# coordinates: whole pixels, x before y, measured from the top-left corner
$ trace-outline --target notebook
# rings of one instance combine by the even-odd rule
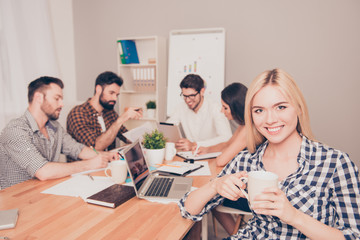
[[[168,142],[177,142],[179,139],[184,138],[185,138],[185,136],[181,123],[180,123],[177,125],[172,123],[160,122],[156,124],[158,125],[157,126],[158,130],[164,134],[164,136]]]
[[[192,151],[185,151],[183,152],[177,152],[176,155],[185,159],[201,160],[215,158],[221,154],[221,152],[216,152],[204,154],[198,155],[193,155]]]
[[[135,196],[134,188],[130,186],[123,185],[117,184],[115,184],[111,186],[87,198],[86,197],[86,202],[107,207],[115,208],[130,199]]]
[[[165,164],[157,169],[157,172],[162,172],[160,173],[166,172],[164,173],[169,173],[181,176],[184,176],[189,174],[203,167],[203,165],[202,164],[190,163],[189,163],[177,161],[166,164]]]
[[[190,191],[192,184],[192,178],[181,177],[173,176],[159,176],[158,174],[150,173],[149,166],[147,163],[140,144],[139,140],[136,140],[130,147],[124,151],[124,157],[127,164],[130,175],[134,186],[135,192],[138,198],[149,199],[165,199],[178,200],[182,198],[186,192]]]

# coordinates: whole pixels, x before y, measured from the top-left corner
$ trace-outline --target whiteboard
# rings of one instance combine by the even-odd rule
[[[175,108],[181,101],[185,101],[180,96],[181,90],[179,86],[180,83],[185,76],[189,74],[199,74],[205,82],[205,96],[211,98],[216,101],[220,102],[220,95],[224,87],[225,63],[225,30],[222,28],[213,28],[211,29],[175,30],[170,32],[169,41],[169,54],[168,71],[167,94],[167,116],[171,115]]]

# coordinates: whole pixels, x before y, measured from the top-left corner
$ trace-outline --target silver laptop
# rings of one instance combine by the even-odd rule
[[[159,198],[164,199],[172,199],[177,200],[182,198],[186,192],[190,191],[192,184],[192,178],[181,177],[171,176],[160,176],[155,173],[150,173],[150,171],[141,147],[139,140],[137,140],[128,148],[124,152],[124,157],[127,164],[130,175],[133,182],[136,194],[138,198],[151,199]]]
[[[183,130],[181,123],[177,124],[162,122],[158,122],[157,125],[158,130],[163,133],[168,142],[177,142],[180,138],[184,138],[186,137]]]

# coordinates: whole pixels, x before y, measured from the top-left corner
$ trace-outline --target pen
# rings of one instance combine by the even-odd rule
[[[97,150],[92,146],[89,147],[94,151],[95,151],[96,154],[98,154]]]
[[[178,167],[178,168],[182,166],[171,165],[165,164],[157,164],[155,165],[162,166],[174,167]]]
[[[200,147],[198,143],[195,151],[194,154],[195,157],[197,155],[199,147]]]
[[[90,174],[86,175],[93,181],[94,181],[94,179]]]

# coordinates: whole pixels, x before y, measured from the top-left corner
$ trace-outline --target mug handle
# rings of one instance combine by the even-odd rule
[[[108,167],[107,167],[104,172],[105,172],[105,174],[106,176],[111,178],[113,176],[110,176],[107,172],[109,169],[110,171],[112,170]]]
[[[248,201],[250,201],[249,198],[248,193],[243,189],[239,187],[238,187],[245,196],[246,197]],[[241,177],[240,180],[241,181],[246,184],[248,182],[248,178],[246,177]]]

